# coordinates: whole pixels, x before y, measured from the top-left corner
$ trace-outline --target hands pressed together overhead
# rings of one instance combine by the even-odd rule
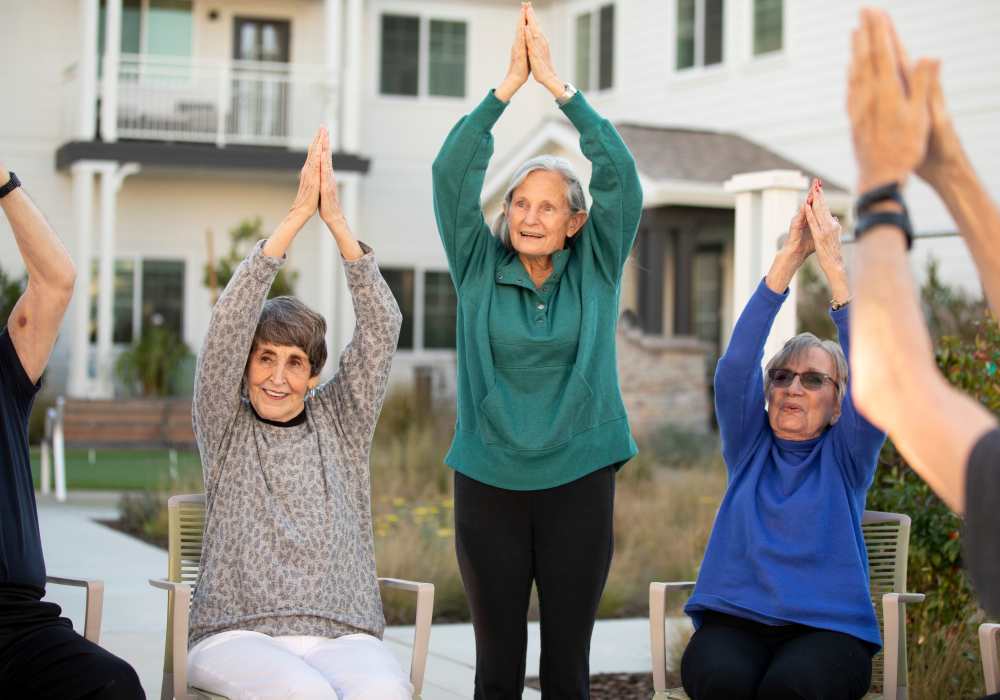
[[[289,213],[303,223],[318,211],[324,222],[329,226],[343,221],[344,217],[340,205],[336,180],[332,165],[332,160],[328,130],[324,127],[320,127],[308,149],[307,158],[300,172],[298,191]]]
[[[957,135],[946,110],[939,78],[940,61],[924,58],[911,63],[888,15],[882,10],[867,8],[861,12],[861,24],[852,34],[852,58],[849,71],[847,106],[858,169],[858,191],[863,192],[891,182],[897,182],[902,186],[914,170],[933,187],[941,186],[951,170],[964,162],[964,155]]]
[[[538,24],[532,4],[528,2],[521,5],[515,39],[512,46],[507,76],[495,91],[497,97],[506,102],[527,82],[529,75],[556,97],[562,96],[565,86],[558,76],[553,66],[548,40]]]

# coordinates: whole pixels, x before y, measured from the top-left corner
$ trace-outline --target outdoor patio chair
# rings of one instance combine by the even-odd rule
[[[871,598],[883,633],[883,649],[873,658],[872,687],[865,699],[906,700],[908,696],[905,621],[905,604],[923,602],[924,594],[905,592],[910,524],[909,516],[902,514],[864,511],[862,525],[869,562]],[[654,686],[653,700],[686,700],[688,696],[681,688],[671,689],[666,688],[666,652],[665,629],[667,592],[693,590],[694,582],[651,583],[649,596],[652,667]]]
[[[99,643],[103,610],[103,601],[104,585],[102,580],[61,577],[48,575],[45,579],[47,583],[85,588],[85,615],[83,637],[94,644]]]
[[[1000,693],[1000,650],[998,650],[998,638],[1000,638],[1000,624],[994,623],[984,623],[979,626],[980,649],[984,675],[986,694]]]
[[[226,700],[226,698],[187,685],[187,653],[190,597],[199,574],[204,528],[205,494],[172,496],[168,501],[168,573],[166,579],[149,579],[151,585],[168,591],[167,622],[161,700]],[[434,584],[379,577],[381,587],[413,592],[417,598],[415,631],[410,670],[410,680],[414,689],[413,698],[420,699],[427,657],[433,606]]]

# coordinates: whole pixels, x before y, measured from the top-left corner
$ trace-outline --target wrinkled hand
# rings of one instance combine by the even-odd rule
[[[514,41],[512,45],[507,75],[495,91],[495,95],[500,99],[506,102],[526,83],[530,74],[525,33],[526,17],[526,4],[522,4],[518,19]]]
[[[966,157],[957,132],[947,110],[940,81],[940,62],[934,61],[928,95],[928,104],[930,120],[930,131],[927,149],[924,161],[917,167],[917,174],[935,188],[947,181],[950,176],[966,162]]]
[[[803,203],[791,220],[788,233],[782,248],[787,253],[800,265],[814,252],[815,247],[806,216],[807,204]]]
[[[923,162],[927,147],[930,123],[927,102],[933,63],[924,59],[912,67],[900,53],[901,45],[895,38],[891,21],[884,11],[867,8],[861,12],[861,25],[852,34],[852,58],[849,72],[847,106],[851,124],[855,155],[859,170],[858,191],[865,191],[879,185],[894,181],[903,184],[914,169]]]
[[[842,266],[841,244],[842,227],[838,219],[832,214],[824,198],[821,180],[814,179],[811,189],[804,206],[804,211],[817,257],[822,267],[826,267],[831,264]]]
[[[320,200],[320,167],[321,137],[325,130],[321,128],[317,133],[309,147],[306,161],[300,172],[299,187],[294,201],[290,208],[290,214],[302,223],[308,220],[317,210]]]
[[[557,97],[561,96],[565,90],[564,84],[559,78],[553,66],[549,44],[547,39],[537,22],[533,7],[529,4],[525,8],[526,23],[525,32],[528,58],[532,77]]]
[[[319,157],[320,184],[319,207],[319,213],[322,220],[329,226],[344,222],[344,216],[339,199],[339,192],[335,175],[332,164],[332,157],[328,132],[325,127],[320,129],[321,135]]]

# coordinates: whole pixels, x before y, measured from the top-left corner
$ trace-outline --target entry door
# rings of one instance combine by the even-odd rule
[[[239,140],[260,143],[287,138],[289,134],[288,123],[289,87],[290,23],[285,20],[237,17],[234,20],[234,51],[232,132]]]

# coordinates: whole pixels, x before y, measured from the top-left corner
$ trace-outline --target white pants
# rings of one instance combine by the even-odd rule
[[[368,634],[353,634],[333,639],[309,636],[285,636],[273,637],[253,631],[232,630],[207,637],[193,647],[188,654],[188,681],[191,686],[238,700],[411,700],[412,684],[384,642]]]

